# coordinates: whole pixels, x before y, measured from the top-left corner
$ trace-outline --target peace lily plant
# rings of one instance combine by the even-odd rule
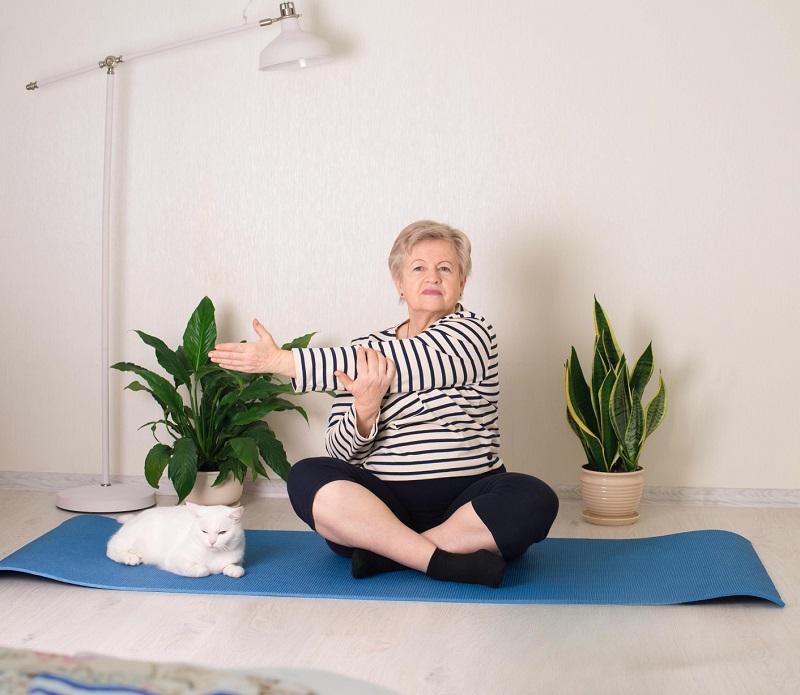
[[[659,372],[659,389],[645,410],[642,405],[642,396],[653,372],[652,341],[636,362],[633,372],[629,372],[626,358],[619,346],[605,313],[595,297],[594,308],[596,333],[590,386],[586,381],[574,347],[565,365],[565,383],[568,423],[581,442],[587,458],[586,469],[604,472],[632,472],[641,468],[638,464],[644,441],[653,433],[664,418],[667,407],[667,394],[664,382]]]
[[[191,492],[199,471],[219,472],[212,485],[222,485],[231,474],[241,483],[249,470],[254,480],[267,474],[262,461],[285,481],[290,467],[283,445],[263,418],[273,411],[295,410],[308,422],[306,411],[285,397],[295,394],[291,384],[278,382],[272,374],[253,374],[228,371],[211,362],[207,355],[217,341],[214,304],[205,296],[191,315],[183,336],[183,344],[173,351],[160,339],[137,330],[139,337],[155,350],[156,359],[173,381],[129,361],[113,364],[112,369],[137,374],[145,383],[133,380],[125,389],[149,392],[163,412],[163,418],[146,423],[140,429],[149,425],[156,442],[145,458],[145,478],[156,489],[165,470],[174,486],[180,502]],[[283,349],[308,346],[312,332],[283,345]],[[162,425],[172,442],[162,443],[156,435],[157,425]],[[188,406],[182,393],[188,395]]]

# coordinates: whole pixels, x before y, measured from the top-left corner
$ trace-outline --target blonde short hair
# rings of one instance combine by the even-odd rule
[[[450,241],[453,245],[457,254],[460,276],[465,279],[471,274],[471,244],[468,238],[463,232],[447,225],[429,220],[420,220],[409,225],[403,229],[395,240],[389,255],[388,263],[391,274],[394,279],[399,277],[403,261],[410,252],[414,245],[425,240],[443,240]]]

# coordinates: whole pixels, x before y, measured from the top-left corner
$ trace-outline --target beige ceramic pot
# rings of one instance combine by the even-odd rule
[[[218,472],[198,472],[196,482],[190,494],[186,497],[186,501],[201,505],[237,505],[243,493],[243,483],[239,482],[231,472],[228,477],[222,485],[211,487],[218,476]]]
[[[639,508],[643,490],[644,479],[643,468],[638,468],[635,472],[617,473],[609,473],[590,470],[584,466],[581,473],[581,492],[584,505],[583,518],[590,523],[602,525],[623,525],[635,523],[639,518]]]

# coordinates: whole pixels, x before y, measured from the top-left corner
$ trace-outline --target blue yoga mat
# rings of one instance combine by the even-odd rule
[[[437,581],[410,569],[355,580],[350,573],[350,560],[334,554],[316,532],[246,530],[245,576],[238,579],[217,575],[201,578],[183,578],[149,566],[128,567],[114,562],[105,557],[106,541],[120,527],[113,518],[79,514],[0,561],[0,571],[20,572],[87,587],[135,591],[185,593],[211,593],[321,598],[496,603],[543,603],[652,605],[685,603],[725,597],[754,597],[785,605],[750,542],[740,535],[722,530],[705,530],[638,539],[613,540],[549,538],[531,547],[523,556],[508,564],[502,586],[496,589],[470,584]]]

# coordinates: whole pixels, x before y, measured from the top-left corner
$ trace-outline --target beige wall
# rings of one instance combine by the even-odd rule
[[[800,489],[797,400],[800,329],[797,277],[800,165],[800,5],[793,0],[689,2],[355,2],[297,2],[306,26],[333,38],[344,55],[336,64],[299,73],[258,73],[257,53],[278,32],[274,27],[122,66],[118,72],[111,359],[156,364],[131,329],[142,329],[177,345],[191,310],[205,293],[213,297],[224,339],[251,338],[250,319],[256,316],[282,340],[316,329],[316,344],[336,344],[403,319],[384,262],[393,237],[406,223],[426,216],[458,225],[473,238],[475,270],[464,303],[494,321],[501,345],[503,452],[508,465],[556,484],[576,483],[583,452],[564,419],[561,367],[573,343],[586,364],[593,340],[592,295],[601,300],[631,361],[651,340],[671,397],[669,415],[642,455],[650,485]],[[211,1],[65,2],[5,2],[0,37],[0,210],[3,355],[0,359],[0,471],[93,473],[99,470],[99,225],[105,79],[97,72],[30,93],[22,89],[27,81],[89,64],[108,53],[136,50],[239,23],[239,6]],[[112,374],[112,473],[138,474],[152,439],[135,429],[156,414],[145,394],[123,393],[124,376]],[[312,421],[310,429],[294,414],[272,418],[293,459],[321,453],[328,397],[304,396]],[[251,17],[274,15],[278,1],[252,4]]]

